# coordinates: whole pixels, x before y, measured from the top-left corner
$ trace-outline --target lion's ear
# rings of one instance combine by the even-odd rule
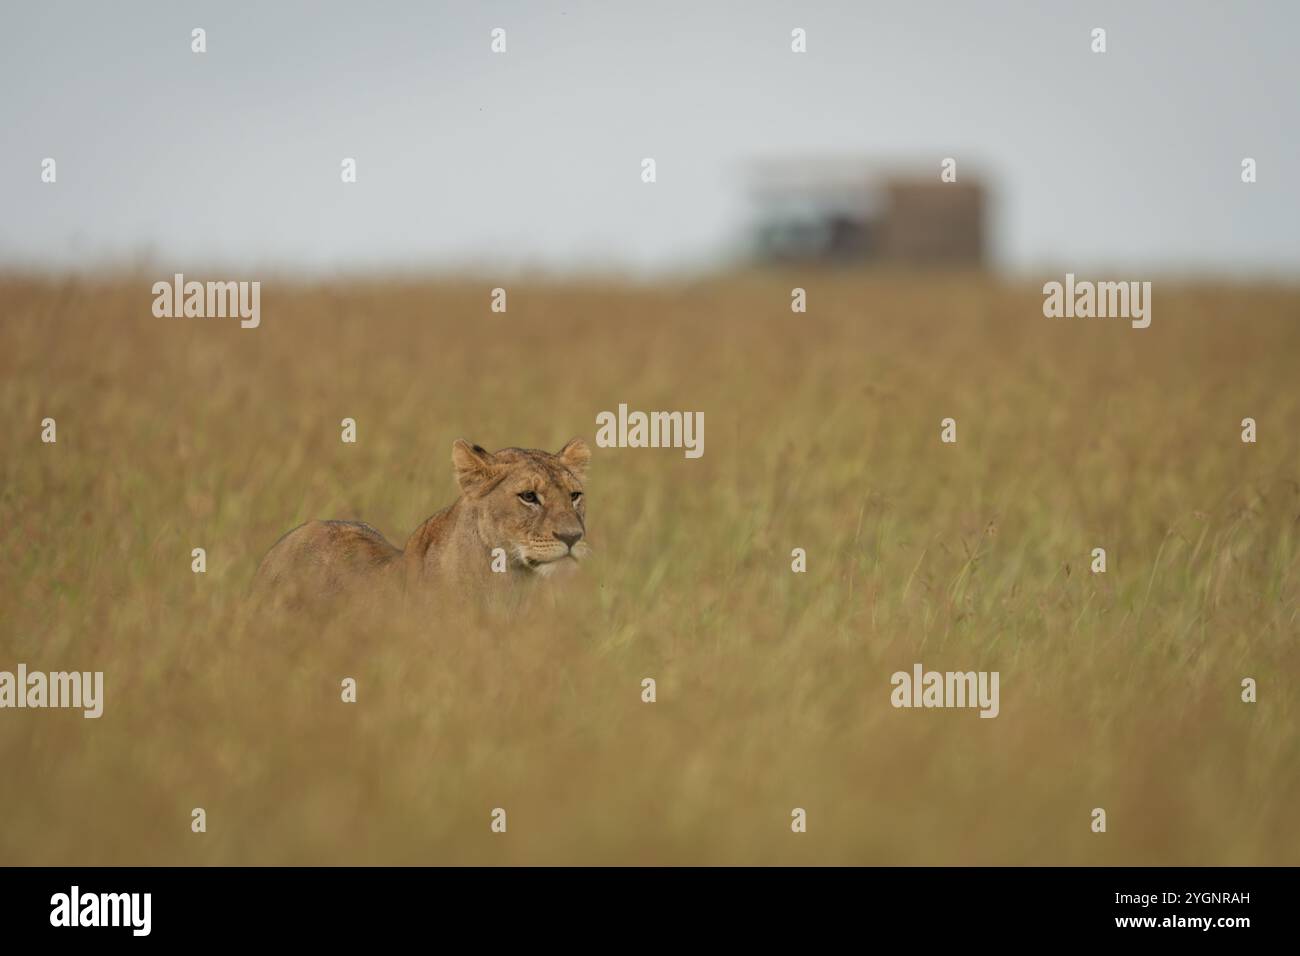
[[[572,472],[580,478],[585,477],[586,469],[591,458],[591,451],[582,438],[573,438],[556,454]]]
[[[453,443],[452,454],[452,461],[457,481],[463,491],[469,491],[481,483],[488,477],[493,465],[493,456],[480,446],[471,444],[463,439],[458,439]]]

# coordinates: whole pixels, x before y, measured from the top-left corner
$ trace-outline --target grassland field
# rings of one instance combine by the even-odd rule
[[[153,317],[149,278],[0,279],[0,668],[104,670],[106,702],[98,721],[70,711],[0,710],[0,864],[1300,864],[1300,290],[1283,286],[1155,283],[1150,329],[1115,320],[1043,318],[1040,288],[975,275],[730,275],[664,284],[533,279],[510,282],[507,313],[489,311],[491,281],[263,282],[261,323]],[[587,495],[591,560],[520,620],[452,610],[414,615],[399,607],[343,613],[325,626],[253,612],[245,599],[257,560],[286,529],[313,517],[367,520],[396,542],[456,496],[449,458],[452,440],[555,449],[577,434],[594,446]],[[919,662],[934,670],[998,670],[1001,713],[892,708],[890,674]],[[624,402],[633,408],[705,412],[705,450],[594,448],[595,416]],[[791,287],[808,289],[808,313],[790,312]],[[342,678],[357,679],[357,703],[340,701]],[[1089,571],[1094,547],[1107,549],[1107,573]],[[358,442],[340,442],[342,418],[356,419]],[[192,548],[207,549],[207,573],[191,572]],[[957,420],[957,443],[939,441],[944,417]],[[489,830],[495,807],[507,809],[508,833]],[[1241,442],[1242,418],[1257,420],[1258,442]],[[57,420],[57,443],[40,442],[43,418]],[[790,832],[794,807],[807,810],[807,833]],[[791,573],[794,547],[807,550],[807,573]],[[641,702],[642,678],[657,680],[657,702]],[[194,807],[206,809],[207,833],[190,831]],[[1108,832],[1092,833],[1090,813],[1105,808]],[[1244,677],[1257,680],[1258,702],[1241,701]]]

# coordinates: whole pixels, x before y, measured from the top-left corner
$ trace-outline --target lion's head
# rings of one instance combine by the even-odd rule
[[[452,460],[462,495],[462,506],[470,509],[480,537],[489,549],[502,548],[516,567],[545,575],[564,563],[581,559],[589,551],[586,543],[584,479],[591,453],[586,443],[576,437],[555,454],[533,449],[506,448],[494,453],[460,439],[453,443]]]

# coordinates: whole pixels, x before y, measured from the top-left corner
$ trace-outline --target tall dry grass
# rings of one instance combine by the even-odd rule
[[[264,284],[260,330],[229,320],[154,319],[149,279],[0,283],[0,668],[104,670],[107,710],[98,722],[67,711],[0,711],[0,862],[58,864],[489,863],[1300,864],[1297,522],[1300,518],[1300,293],[1280,288],[1155,287],[1153,326],[1137,331],[1121,320],[1045,320],[1039,292],[972,277],[728,277],[675,285],[511,283],[508,314],[488,311],[488,283]],[[705,412],[705,457],[691,461],[675,450],[596,449],[587,493],[593,556],[584,573],[517,620],[449,612],[348,614],[322,628],[250,614],[243,597],[257,559],[283,531],[312,516],[366,519],[397,541],[453,497],[451,441],[556,448],[616,405]],[[891,708],[889,676],[919,660],[928,668],[1001,671],[1001,716]],[[792,285],[809,288],[809,314],[788,311]],[[958,420],[958,444],[939,443],[939,420]],[[1259,421],[1258,445],[1238,440],[1244,416]],[[1108,573],[1089,573],[1091,548],[1107,548]],[[190,572],[190,548],[207,548],[208,574]],[[358,445],[339,442],[341,418],[358,421]],[[790,833],[791,808],[808,810],[808,833]],[[808,573],[790,573],[791,548],[807,549]],[[1259,681],[1259,703],[1240,702],[1244,676]],[[57,445],[38,440],[43,417],[57,419]],[[1108,833],[1090,832],[1091,808],[1107,809]],[[340,702],[341,679],[358,680],[357,704]],[[494,807],[508,810],[508,833],[489,832]],[[208,833],[191,833],[191,808],[206,808]],[[658,680],[658,702],[641,703],[641,678]]]

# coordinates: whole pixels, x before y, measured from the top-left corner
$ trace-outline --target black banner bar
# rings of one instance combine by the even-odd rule
[[[1286,869],[920,869],[749,869],[229,868],[33,868],[1,870],[0,914],[7,940],[102,942],[215,943],[287,938],[303,943],[372,942],[434,932],[450,944],[452,932],[495,943],[508,936],[540,943],[590,935],[607,940],[681,940],[680,932],[728,939],[829,938],[836,933],[882,940],[898,933],[921,935],[927,944],[939,940],[1001,942],[1059,936],[1181,946],[1190,942],[1226,946],[1285,931],[1294,872]]]

